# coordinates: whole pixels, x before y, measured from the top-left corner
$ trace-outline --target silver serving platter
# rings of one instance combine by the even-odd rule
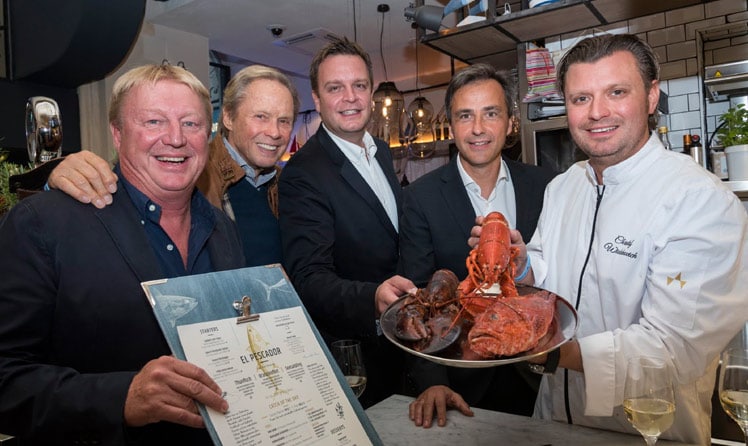
[[[558,348],[574,337],[578,326],[577,314],[573,306],[564,299],[556,295],[556,311],[549,332],[535,348],[511,357],[501,357],[490,359],[464,359],[470,357],[472,352],[463,352],[462,345],[468,330],[464,330],[461,338],[450,347],[440,352],[427,354],[413,349],[395,335],[397,323],[397,312],[403,306],[404,297],[394,302],[385,310],[380,319],[381,327],[387,339],[402,349],[411,354],[439,364],[462,368],[483,368],[504,365],[524,361],[547,353]],[[520,295],[531,294],[542,289],[530,286],[518,285],[517,288]]]

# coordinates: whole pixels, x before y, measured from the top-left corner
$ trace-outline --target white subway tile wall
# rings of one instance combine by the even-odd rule
[[[670,139],[675,149],[682,148],[682,137],[686,134],[700,134],[704,101],[699,93],[699,83],[701,79],[697,63],[697,30],[748,20],[748,0],[718,0],[643,17],[609,25],[604,28],[591,29],[580,33],[567,34],[546,39],[545,44],[552,52],[568,48],[584,37],[602,33],[633,33],[646,40],[653,48],[661,63],[661,90],[668,95],[669,115],[661,115],[660,124],[670,128]],[[704,64],[709,65],[748,59],[748,35],[720,40],[706,42],[704,46]],[[700,135],[705,144],[716,128],[718,117],[730,107],[727,100],[719,102],[706,102],[706,135]]]

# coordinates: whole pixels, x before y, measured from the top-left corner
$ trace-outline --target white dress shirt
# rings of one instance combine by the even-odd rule
[[[380,165],[375,157],[377,147],[372,136],[367,131],[364,135],[363,140],[365,148],[345,140],[337,136],[331,132],[322,124],[324,129],[363,178],[377,197],[382,205],[396,230],[398,230],[398,221],[397,206],[394,194]]]
[[[476,215],[477,216],[484,216],[491,212],[499,212],[503,214],[507,220],[511,228],[516,228],[516,205],[514,189],[508,169],[503,159],[501,161],[501,165],[499,175],[495,186],[487,199],[482,197],[480,187],[467,173],[462,166],[461,159],[457,159],[457,164],[458,170]]]

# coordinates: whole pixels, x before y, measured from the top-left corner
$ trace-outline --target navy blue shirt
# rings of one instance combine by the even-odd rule
[[[181,255],[175,244],[159,224],[161,213],[161,207],[146,196],[125,179],[121,172],[119,163],[114,169],[124,189],[136,208],[150,245],[157,259],[163,273],[163,278],[168,278],[212,272],[214,270],[207,247],[207,241],[215,227],[215,221],[212,206],[197,189],[193,192],[190,205],[191,224],[188,242],[188,250],[187,267],[185,268]]]

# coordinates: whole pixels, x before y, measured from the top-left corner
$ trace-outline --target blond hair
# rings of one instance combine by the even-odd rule
[[[200,80],[187,70],[181,67],[167,64],[161,65],[144,65],[131,69],[118,78],[114,84],[108,116],[109,122],[119,128],[121,127],[121,110],[125,98],[132,88],[148,84],[153,85],[160,81],[169,80],[181,83],[187,86],[200,97],[204,106],[205,119],[209,122],[211,117],[210,93]],[[210,126],[206,124],[206,131],[210,133]]]

